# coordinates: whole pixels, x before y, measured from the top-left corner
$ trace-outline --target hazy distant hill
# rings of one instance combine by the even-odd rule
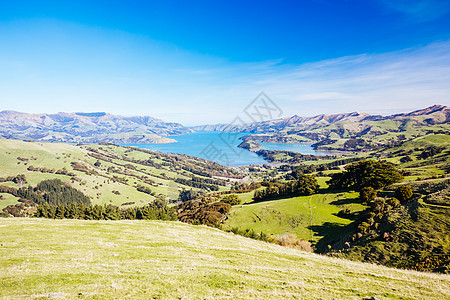
[[[231,127],[226,124],[206,125],[187,128],[178,123],[165,122],[161,120],[147,116],[124,117],[103,112],[85,113],[31,114],[12,111],[0,111],[0,138],[79,143],[96,143],[101,142],[124,143],[168,143],[176,141],[166,136],[183,134],[195,131],[234,131],[249,132],[256,134],[245,138],[265,142],[291,143],[300,142],[315,142],[317,149],[345,150],[372,149],[378,145],[385,145],[427,134],[429,132],[444,133],[449,131],[450,113],[450,108],[442,105],[435,105],[427,108],[407,113],[384,116],[357,112],[328,115],[323,114],[312,117],[295,116],[245,125]]]
[[[13,111],[2,111],[0,114],[0,138],[14,139],[67,142],[78,143],[95,143],[102,142],[125,143],[161,143],[174,142],[174,140],[164,136],[184,134],[193,131],[177,123],[165,122],[161,120],[147,116],[127,117],[109,114],[104,112],[86,113],[30,114]]]
[[[329,115],[322,114],[312,117],[303,117],[295,115],[291,117],[284,118],[249,124],[246,126],[231,126],[227,124],[201,125],[190,128],[197,131],[213,131],[230,130],[243,131],[247,130],[252,133],[267,133],[281,131],[289,128],[302,129],[304,128],[313,129],[326,126],[337,123],[357,123],[368,126],[368,122],[373,122],[389,120],[398,120],[413,119],[424,125],[447,123],[450,121],[450,108],[442,105],[435,105],[430,107],[408,113],[397,114],[388,116],[374,115],[358,112],[344,113]],[[366,128],[364,125],[360,128]]]

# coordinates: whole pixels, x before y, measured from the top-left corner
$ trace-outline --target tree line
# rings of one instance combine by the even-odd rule
[[[132,207],[123,209],[113,205],[89,205],[79,202],[75,202],[67,205],[59,204],[55,206],[47,203],[38,205],[35,215],[33,216],[42,218],[61,219],[65,218],[68,219],[101,220],[176,220],[177,217],[174,209],[167,206],[164,200],[158,199],[153,202],[143,207]]]
[[[111,205],[92,205],[90,199],[80,191],[64,183],[58,179],[49,179],[41,182],[34,188],[30,186],[28,187],[17,188],[0,185],[0,192],[8,193],[20,198],[18,204],[9,206],[3,209],[3,215],[12,215],[17,217],[30,216],[57,219],[67,218],[71,219],[104,220],[138,219],[155,220],[176,220],[177,218],[174,208],[168,207],[165,199],[160,197],[148,205],[141,207],[132,207],[124,209]]]

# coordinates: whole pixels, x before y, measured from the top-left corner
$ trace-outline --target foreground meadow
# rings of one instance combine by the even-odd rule
[[[161,299],[268,299],[285,298],[308,299],[362,299],[374,297],[381,299],[445,299],[450,292],[450,276],[392,269],[380,266],[353,262],[321,256],[249,239],[202,226],[193,226],[177,222],[135,221],[93,221],[14,218],[4,219],[0,220],[0,294],[2,299],[47,298],[115,299],[130,298]]]

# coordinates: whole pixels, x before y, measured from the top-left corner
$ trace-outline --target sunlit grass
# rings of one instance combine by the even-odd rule
[[[229,229],[236,227],[243,229],[252,229],[256,232],[262,232],[269,234],[280,235],[290,233],[296,234],[298,238],[308,240],[317,241],[323,237],[323,233],[316,233],[311,227],[323,226],[326,223],[336,224],[338,226],[344,226],[350,224],[351,220],[338,217],[337,214],[341,209],[348,209],[351,211],[358,211],[362,210],[366,207],[358,203],[358,193],[337,193],[335,194],[317,194],[313,196],[287,197],[289,198],[269,200],[257,203],[250,203],[243,205],[238,205],[233,207],[225,223],[225,228]]]
[[[403,299],[443,299],[448,296],[450,285],[449,276],[400,270],[330,258],[245,238],[202,226],[193,226],[175,222],[51,220],[39,219],[0,219],[0,279],[0,293],[3,299],[44,298],[61,295],[67,298],[96,299],[110,298],[119,299],[128,298],[157,299],[270,299],[289,298],[312,299],[362,299],[368,297]]]

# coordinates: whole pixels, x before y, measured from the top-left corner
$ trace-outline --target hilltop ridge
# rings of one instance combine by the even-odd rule
[[[223,130],[238,131],[243,131],[247,130],[252,133],[264,133],[273,132],[274,129],[281,130],[291,126],[298,127],[298,128],[316,126],[324,126],[340,122],[345,122],[362,123],[370,121],[397,120],[407,117],[428,116],[434,119],[436,124],[447,123],[450,121],[450,108],[443,105],[434,105],[429,107],[406,113],[395,114],[386,116],[378,115],[373,115],[363,112],[355,112],[332,114],[331,115],[321,114],[311,117],[304,117],[296,115],[288,117],[249,124],[246,126],[230,126],[227,124],[222,124],[202,125],[191,127],[193,130],[200,131],[219,131]]]
[[[313,147],[318,150],[361,151],[375,150],[388,145],[397,145],[401,142],[431,133],[448,133],[450,121],[450,108],[443,105],[434,105],[429,107],[410,112],[385,116],[356,112],[328,115],[322,114],[312,117],[301,117],[297,115],[279,119],[237,126],[230,126],[223,124],[198,126],[191,128],[195,130],[212,131],[223,130],[227,131],[248,132],[252,134],[241,138],[245,141],[252,140],[257,142],[278,143],[294,143],[305,142],[314,143]]]

